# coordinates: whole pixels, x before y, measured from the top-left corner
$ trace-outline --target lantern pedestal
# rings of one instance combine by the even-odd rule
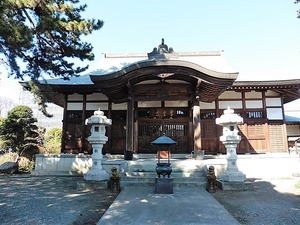
[[[104,117],[104,112],[99,109],[94,112],[94,115],[87,119],[86,118],[86,123],[87,125],[91,125],[91,134],[88,138],[89,143],[91,144],[93,149],[92,160],[92,166],[90,170],[84,175],[84,179],[86,180],[99,181],[106,181],[109,179],[109,175],[102,167],[102,162],[103,158],[102,153],[103,145],[107,142],[108,138],[105,134],[106,130],[105,126],[111,125],[112,121],[105,116]]]
[[[237,165],[237,157],[236,150],[237,146],[241,139],[241,136],[237,134],[239,132],[237,124],[243,124],[243,118],[237,114],[234,113],[234,110],[229,108],[224,110],[224,114],[219,118],[216,119],[216,124],[223,126],[223,134],[220,138],[220,141],[224,144],[226,148],[227,162],[227,167],[225,171],[220,175],[220,180],[227,182],[244,182],[246,179],[246,175],[239,171]]]
[[[216,119],[216,124],[223,126],[223,134],[220,138],[220,141],[225,145],[226,149],[227,163],[227,167],[225,171],[220,175],[220,180],[217,180],[217,185],[223,190],[252,190],[253,186],[251,182],[246,182],[246,175],[239,170],[237,166],[237,155],[236,150],[239,143],[241,139],[241,135],[238,135],[239,130],[237,125],[243,124],[243,118],[237,114],[234,113],[234,110],[229,108],[223,112],[225,113],[221,117]]]
[[[155,178],[155,194],[173,194],[173,178]]]

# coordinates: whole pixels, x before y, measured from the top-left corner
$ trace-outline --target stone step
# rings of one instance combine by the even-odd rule
[[[195,178],[204,177],[204,172],[202,171],[190,172],[186,172],[172,171],[171,176],[174,178],[179,178],[183,177],[188,178]],[[157,173],[154,171],[148,172],[144,172],[136,171],[138,172],[133,171],[135,172],[125,172],[125,177],[157,177]]]
[[[130,177],[122,177],[121,180],[128,181],[145,182],[152,182],[158,176],[151,176],[153,177],[148,176],[148,177],[137,176],[134,176]],[[201,181],[206,181],[206,178],[204,176],[200,177],[175,177],[171,174],[170,178],[173,178],[174,182],[175,181],[181,182],[179,181],[186,182],[191,182],[196,181],[194,182]]]
[[[190,159],[185,159],[187,160],[171,160],[171,165],[173,173],[174,172],[189,172],[202,171],[205,166],[202,161]],[[137,161],[128,161],[126,165],[126,171],[129,172],[155,172],[157,161],[155,160],[141,160]]]
[[[205,170],[206,168],[201,161],[193,159],[176,160],[172,159],[171,162],[172,169],[171,178],[173,178],[173,187],[204,187],[206,184]],[[121,183],[121,187],[124,188],[130,186],[148,186],[155,187],[155,180],[158,176],[156,172],[157,160],[154,159],[150,160],[148,159],[142,160],[141,159],[137,161],[127,161],[122,174]]]
[[[132,172],[128,173],[128,171],[121,179],[121,187],[130,186],[154,186],[155,184],[155,178],[157,178],[157,176],[156,172]],[[171,174],[171,178],[173,178],[173,185],[176,187],[204,187],[206,184],[206,177],[205,177],[203,172],[199,172],[197,173],[189,174],[189,176],[184,176],[188,174],[178,173],[173,173]]]
[[[173,186],[176,187],[204,187],[206,186],[206,182],[204,179],[198,180],[189,180],[177,179],[173,178]],[[123,179],[122,178],[120,183],[122,188],[130,186],[147,186],[154,187],[155,185],[155,178],[153,178],[151,179],[139,180],[135,179],[125,180]]]

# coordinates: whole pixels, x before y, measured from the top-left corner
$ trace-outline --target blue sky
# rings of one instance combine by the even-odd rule
[[[165,38],[165,43],[176,51],[195,51],[224,50],[224,55],[231,65],[243,76],[243,80],[259,80],[300,78],[300,21],[297,17],[296,12],[300,5],[294,4],[292,0],[253,0],[249,1],[237,0],[216,0],[212,1],[196,0],[159,0],[132,0],[124,1],[108,0],[103,1],[89,0],[84,0],[88,7],[84,16],[88,18],[96,18],[104,21],[104,27],[85,39],[93,44],[96,60],[89,65],[91,69],[95,68],[97,63],[101,58],[101,53],[138,52],[149,52],[161,43],[161,38]]]
[[[153,0],[149,1],[143,0],[129,0],[125,1],[109,0],[83,0],[80,2],[88,5],[84,18],[92,18],[104,20],[103,28],[84,38],[94,46],[95,61],[89,62],[91,70],[95,69],[103,53],[116,53],[149,52],[161,43],[161,38],[165,38],[165,43],[176,51],[197,51],[224,50],[224,56],[236,71],[240,72],[239,79],[248,80],[292,79],[300,78],[300,19],[297,19],[297,11],[300,5],[294,4],[294,0],[214,0]],[[3,80],[6,75],[0,65],[0,76]]]

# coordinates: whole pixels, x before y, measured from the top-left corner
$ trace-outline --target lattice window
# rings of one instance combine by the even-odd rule
[[[160,135],[162,132],[162,125],[158,125],[142,124],[143,125],[139,125],[138,128],[139,136],[160,136]]]
[[[82,119],[82,111],[68,111],[67,114],[67,120],[71,121],[69,120],[75,121],[73,120],[77,121],[81,121]]]
[[[261,138],[265,138],[265,132],[264,125],[248,125],[248,133],[247,131],[248,135],[248,138],[254,139]]]
[[[250,111],[246,112],[246,115],[248,119],[259,119],[263,118],[263,112],[259,111]]]
[[[216,117],[216,113],[214,112],[201,112],[200,114],[200,118],[203,119],[215,119]]]
[[[169,136],[174,136],[172,137],[179,136],[186,136],[188,133],[188,125],[186,124],[173,124],[157,125],[147,124],[143,124],[138,126],[139,136],[159,136],[163,134],[164,133]]]
[[[270,150],[273,152],[281,151],[285,150],[285,139],[286,137],[284,135],[283,126],[281,125],[271,125],[269,126],[270,144]]]
[[[166,135],[175,137],[178,136],[186,136],[188,133],[188,126],[185,124],[168,124],[164,126]]]

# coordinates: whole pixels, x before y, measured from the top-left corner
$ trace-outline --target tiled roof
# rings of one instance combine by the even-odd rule
[[[300,116],[298,117],[291,116],[287,115],[285,115],[285,121],[288,123],[296,123],[294,122],[299,123],[300,123]]]

